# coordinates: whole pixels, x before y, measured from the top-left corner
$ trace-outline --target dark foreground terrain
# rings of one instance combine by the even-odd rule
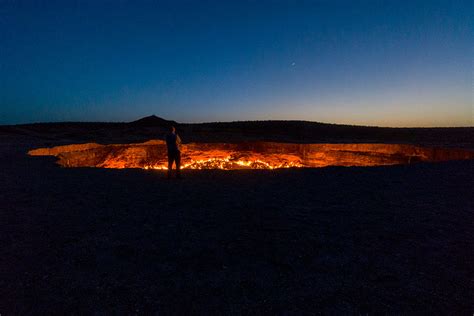
[[[230,314],[290,313],[371,314],[380,313],[473,314],[473,252],[474,246],[473,161],[386,167],[299,169],[264,171],[184,171],[185,179],[168,181],[160,171],[79,168],[75,169],[60,168],[53,163],[54,158],[26,156],[27,150],[47,144],[31,137],[14,138],[8,135],[0,138],[0,314],[5,315],[30,314],[149,314],[154,311],[163,314],[211,314],[215,312]]]

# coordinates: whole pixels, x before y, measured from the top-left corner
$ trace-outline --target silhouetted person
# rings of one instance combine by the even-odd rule
[[[172,126],[169,133],[165,137],[168,153],[168,178],[171,178],[172,168],[174,162],[176,166],[176,177],[181,179],[180,170],[180,150],[181,140],[179,136],[177,135],[176,130],[174,126]]]

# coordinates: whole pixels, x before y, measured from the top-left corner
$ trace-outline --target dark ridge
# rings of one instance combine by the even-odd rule
[[[182,124],[181,129],[187,132],[186,139],[193,139],[193,141],[220,141],[224,137],[228,142],[236,138],[251,140],[297,142],[305,143],[310,142],[327,142],[332,143],[361,142],[372,143],[376,142],[385,143],[406,143],[430,145],[439,145],[457,147],[474,147],[474,127],[409,128],[346,125],[304,121],[238,121],[236,122],[222,122],[191,124]]]
[[[164,119],[155,115],[151,115],[129,123],[128,124],[133,126],[148,127],[169,127],[174,125],[178,125],[178,123],[174,121]]]
[[[62,139],[71,142],[129,143],[161,138],[171,125],[175,125],[184,142],[221,142],[236,143],[244,141],[259,141],[301,143],[400,143],[433,146],[465,148],[474,148],[474,127],[404,128],[347,125],[295,120],[287,121],[278,120],[195,123],[179,123],[152,115],[129,123],[77,122],[39,123],[4,126],[0,126],[0,135],[21,136],[51,139]]]

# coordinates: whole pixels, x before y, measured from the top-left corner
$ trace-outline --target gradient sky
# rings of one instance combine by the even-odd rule
[[[473,126],[473,1],[374,1],[150,1],[49,1],[0,1],[0,124],[63,121],[128,121],[152,114],[182,122],[199,122],[268,119],[291,119],[366,125],[395,126]]]

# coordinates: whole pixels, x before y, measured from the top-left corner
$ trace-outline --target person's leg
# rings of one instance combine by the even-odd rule
[[[178,178],[182,177],[181,176],[180,170],[181,158],[179,150],[176,154],[175,158],[176,168],[176,173]]]
[[[168,169],[167,174],[168,178],[171,178],[172,166],[173,166],[174,156],[171,152],[168,152]]]

